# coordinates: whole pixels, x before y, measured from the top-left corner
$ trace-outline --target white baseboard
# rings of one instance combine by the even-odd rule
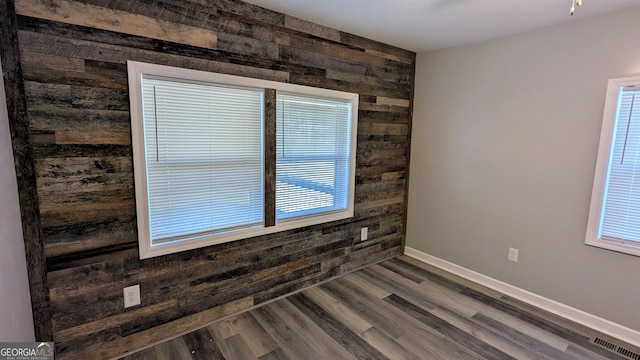
[[[455,264],[420,251],[409,247],[405,247],[404,254],[428,264],[436,267],[500,292],[519,300],[593,329],[621,340],[635,346],[640,346],[640,332],[594,315],[514,286]]]

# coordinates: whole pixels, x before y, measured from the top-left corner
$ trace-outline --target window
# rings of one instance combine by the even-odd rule
[[[140,257],[145,258],[352,217],[353,213],[356,124],[358,94],[354,94],[282,83],[128,61],[130,87],[136,204]]]
[[[343,101],[328,100],[295,95],[277,93],[276,160],[276,219],[280,220],[308,214],[345,208],[347,204],[348,175],[346,171],[350,157],[348,136],[350,104]]]
[[[613,79],[609,81],[595,177],[586,240],[586,244],[640,256],[640,77],[633,78]]]

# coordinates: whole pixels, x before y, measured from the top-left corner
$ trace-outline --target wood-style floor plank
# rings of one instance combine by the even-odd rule
[[[258,356],[257,356],[252,352],[250,347],[244,339],[244,337],[239,334],[237,334],[225,339],[226,346],[225,348],[229,351],[225,354],[225,358],[229,360],[258,360]]]
[[[630,360],[590,342],[596,336],[615,341],[606,335],[533,307],[495,291],[404,256],[400,256],[313,287],[217,322],[188,334],[122,358],[126,360],[169,360],[224,359],[228,360],[371,359],[452,359],[603,360],[607,359]]]
[[[268,304],[252,311],[252,314],[256,319],[274,339],[277,342],[288,357],[295,359],[305,358],[310,359],[323,359],[320,355],[310,344],[306,343],[302,337],[286,325],[285,321],[270,308],[273,304]]]
[[[356,358],[344,347],[334,339],[330,332],[324,331],[321,323],[314,321],[312,317],[306,314],[292,303],[296,299],[289,299],[289,301],[279,301],[273,304],[271,309],[279,315],[291,329],[297,333],[319,353],[324,358],[334,357],[347,360],[355,360]],[[314,302],[311,303],[317,306]]]
[[[161,360],[192,360],[191,353],[186,346],[182,337],[180,337],[160,344],[154,347],[156,359]]]
[[[278,348],[260,357],[259,360],[289,360],[292,358],[289,358],[286,354],[281,348]]]
[[[393,339],[386,335],[376,328],[373,327],[361,333],[362,338],[390,359],[407,360],[418,360],[420,357]]]
[[[225,359],[221,352],[217,343],[213,341],[212,334],[205,328],[193,332],[183,336],[186,345],[191,351],[191,357],[195,360],[221,360]]]
[[[550,360],[543,355],[535,351],[525,347],[517,343],[490,330],[476,324],[469,320],[451,312],[445,309],[435,308],[431,313],[441,319],[456,327],[470,335],[476,337],[480,340],[506,353],[515,358],[526,360]]]

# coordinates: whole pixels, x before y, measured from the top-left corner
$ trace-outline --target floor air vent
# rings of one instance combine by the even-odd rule
[[[617,353],[626,357],[630,359],[636,360],[640,360],[640,354],[617,345],[610,342],[606,340],[597,337],[592,341],[596,344],[613,352]]]

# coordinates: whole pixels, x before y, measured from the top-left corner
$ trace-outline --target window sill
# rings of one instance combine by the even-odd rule
[[[640,243],[636,244],[632,244],[608,240],[598,239],[592,240],[586,240],[585,243],[587,245],[601,248],[622,253],[631,255],[636,256],[640,256]]]
[[[178,241],[162,243],[151,245],[150,239],[146,238],[139,242],[140,259],[145,259],[214,245],[266,235],[273,234],[279,232],[301,228],[351,218],[354,216],[353,208],[349,207],[348,209],[320,214],[313,216],[288,219],[270,227],[257,227],[221,234],[205,236],[200,238],[190,238]]]

